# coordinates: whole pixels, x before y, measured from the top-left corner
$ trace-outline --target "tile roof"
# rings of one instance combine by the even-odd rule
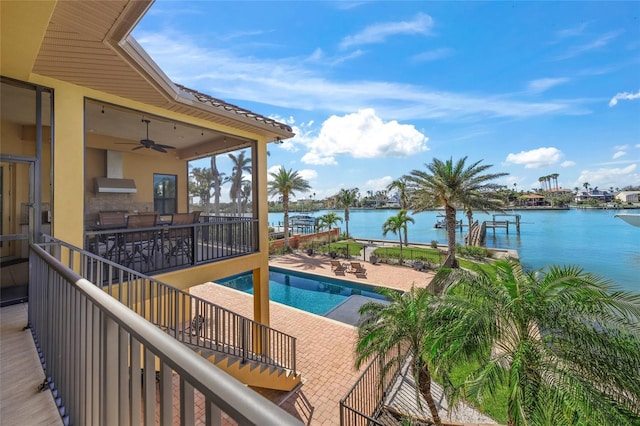
[[[288,132],[292,132],[292,128],[288,125],[279,122],[275,120],[261,115],[240,107],[210,96],[195,90],[176,83],[173,83],[182,91],[195,97],[200,102],[218,108],[233,112],[235,113],[260,122],[280,129]]]

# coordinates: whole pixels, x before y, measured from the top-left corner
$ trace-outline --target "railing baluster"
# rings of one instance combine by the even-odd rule
[[[180,378],[180,425],[190,425],[195,423],[194,408],[194,387],[183,378]]]
[[[102,349],[103,361],[100,376],[103,383],[101,391],[101,412],[102,424],[107,425],[113,425],[118,424],[119,420],[118,415],[120,411],[118,393],[118,342],[118,333],[119,329],[117,323],[110,318],[107,314],[103,313],[101,318],[102,322],[102,330],[101,335],[103,336]]]
[[[160,413],[160,426],[172,426],[173,422],[173,385],[172,381],[173,377],[171,368],[162,360],[160,362],[160,381],[159,385]]]

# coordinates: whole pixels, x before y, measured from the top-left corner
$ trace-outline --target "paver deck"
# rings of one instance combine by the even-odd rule
[[[360,373],[354,367],[354,350],[357,334],[356,328],[352,326],[277,303],[271,302],[270,307],[271,327],[297,337],[297,369],[302,373],[304,384],[299,390],[282,401],[285,397],[284,393],[270,392],[264,394],[306,424],[313,425],[339,425],[339,401],[355,383]],[[407,291],[413,283],[418,286],[427,286],[434,274],[416,271],[408,267],[385,265],[373,265],[366,262],[367,278],[356,278],[353,274],[347,273],[337,278],[373,285],[378,285]],[[253,310],[253,300],[251,295],[219,285],[209,283],[191,288],[191,292],[243,315],[251,317]],[[324,256],[308,256],[304,254],[292,254],[272,259],[270,265],[323,275],[336,277],[330,267],[329,258]]]

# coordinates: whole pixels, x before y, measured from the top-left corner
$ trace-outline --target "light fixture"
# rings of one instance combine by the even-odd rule
[[[282,144],[285,142],[279,137],[278,136],[274,142],[277,144]]]
[[[103,104],[102,106],[101,113],[104,114],[105,113],[104,106]]]

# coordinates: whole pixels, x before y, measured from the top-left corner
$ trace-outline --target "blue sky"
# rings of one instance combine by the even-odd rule
[[[461,158],[493,165],[490,171],[510,173],[498,182],[522,191],[541,187],[537,178],[557,172],[559,186],[571,189],[586,183],[604,189],[640,184],[640,2],[443,2],[217,1],[156,1],[132,34],[173,81],[292,125],[297,136],[280,145],[270,144],[269,168],[295,169],[310,182],[317,199],[335,194],[341,188],[358,187],[362,193],[383,189],[394,179],[429,164],[433,159]]]

